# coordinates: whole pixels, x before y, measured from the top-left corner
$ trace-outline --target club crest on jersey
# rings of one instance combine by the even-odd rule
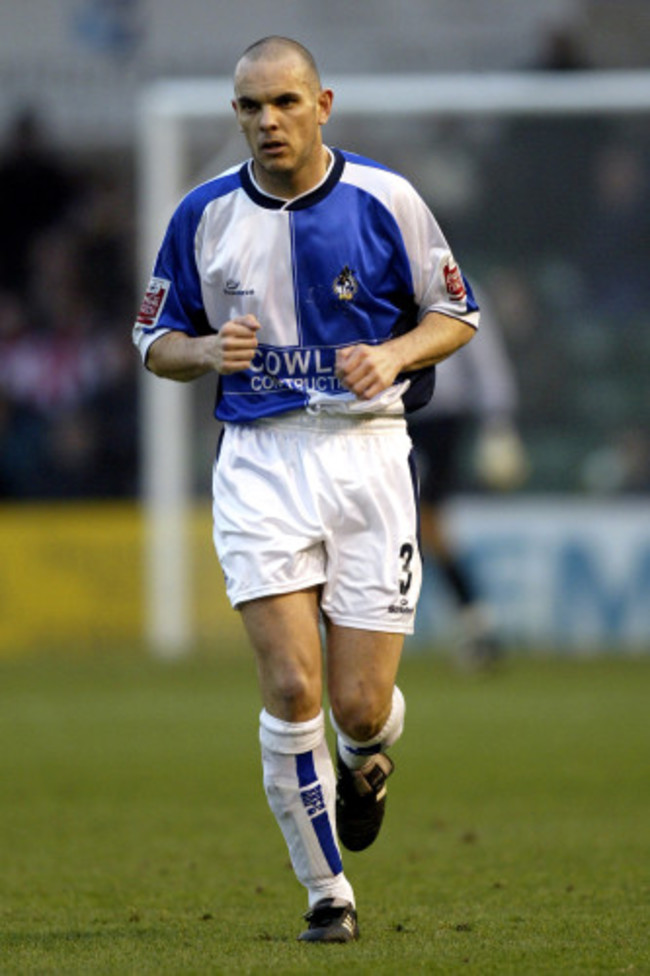
[[[335,279],[332,286],[335,294],[340,301],[352,301],[357,293],[359,285],[353,270],[346,265]]]
[[[443,271],[447,293],[452,301],[462,301],[466,296],[466,290],[462,275],[458,267],[453,260],[449,260],[444,266]]]
[[[137,318],[137,323],[148,328],[152,328],[156,325],[171,285],[171,281],[153,276],[150,280],[141,305]]]

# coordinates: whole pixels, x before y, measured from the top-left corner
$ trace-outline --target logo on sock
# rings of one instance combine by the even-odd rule
[[[312,818],[318,814],[325,810],[325,802],[321,786],[318,784],[301,790],[300,794],[302,802],[309,817]]]

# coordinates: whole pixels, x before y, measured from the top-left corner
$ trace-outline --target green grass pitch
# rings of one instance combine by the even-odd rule
[[[357,893],[362,939],[345,947],[297,944],[305,898],[289,868],[283,842],[263,797],[257,739],[258,702],[253,665],[246,648],[217,649],[177,663],[154,662],[138,651],[0,661],[0,974],[40,974],[179,974],[412,974],[579,974],[650,973],[650,658],[514,659],[493,676],[463,675],[438,658],[413,651],[405,657],[399,680],[407,699],[407,732],[393,751],[398,770],[391,780],[385,828],[371,850],[344,858]]]

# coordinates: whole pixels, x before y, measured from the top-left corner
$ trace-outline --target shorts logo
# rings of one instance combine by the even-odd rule
[[[462,275],[458,266],[454,263],[453,258],[444,265],[443,271],[447,293],[452,301],[461,301],[465,299],[466,295],[466,290]]]
[[[137,318],[137,323],[145,327],[152,328],[156,326],[164,305],[166,297],[171,286],[171,281],[156,277],[152,277],[145,293]]]
[[[355,276],[355,272],[346,265],[335,279],[332,285],[335,294],[340,301],[349,301],[353,300],[358,290],[359,285]]]

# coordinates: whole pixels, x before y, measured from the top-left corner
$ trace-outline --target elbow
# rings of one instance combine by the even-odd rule
[[[158,377],[164,377],[164,373],[161,369],[160,365],[157,361],[157,357],[152,353],[152,349],[150,348],[147,353],[144,360],[144,365],[149,372]]]
[[[474,337],[479,330],[467,322],[459,322],[460,327],[456,331],[456,341],[457,343],[455,352],[467,345]]]
[[[154,340],[147,349],[144,358],[144,364],[147,370],[157,377],[164,378],[169,378],[168,360],[170,358],[165,354],[169,343],[167,337],[170,333],[165,333]]]

